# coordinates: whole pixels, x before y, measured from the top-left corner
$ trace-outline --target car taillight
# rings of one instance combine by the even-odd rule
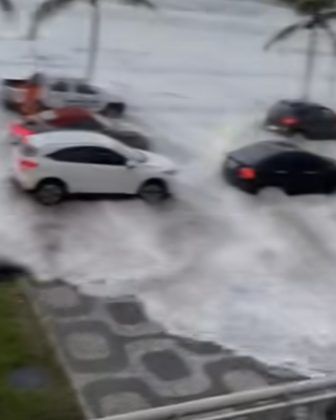
[[[288,117],[283,117],[280,121],[281,124],[286,126],[290,126],[295,125],[298,123],[298,119],[294,117],[290,116],[286,116]]]
[[[38,163],[34,160],[28,159],[20,159],[19,164],[20,169],[23,170],[36,169],[34,168],[38,167]]]
[[[12,124],[10,127],[10,133],[15,136],[21,138],[21,142],[23,143],[27,143],[28,141],[28,136],[32,134],[34,134],[34,132],[27,128],[19,124]]]
[[[238,177],[245,180],[252,180],[256,178],[256,172],[254,168],[246,167],[240,167],[238,170]]]

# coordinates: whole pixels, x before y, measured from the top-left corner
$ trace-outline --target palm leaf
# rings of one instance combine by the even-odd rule
[[[293,8],[299,13],[307,15],[311,15],[317,13],[321,13],[325,10],[331,9],[336,4],[335,0],[276,0],[280,3],[284,3]]]
[[[31,25],[28,32],[28,39],[35,39],[37,34],[38,26],[44,21],[52,17],[62,10],[75,1],[76,0],[46,0],[40,5],[36,9],[33,14]]]
[[[286,27],[278,32],[265,44],[264,49],[267,50],[274,44],[285,39],[286,39],[296,32],[301,30],[307,28],[310,23],[311,25],[311,19],[307,20],[306,20],[295,23]]]
[[[0,7],[3,11],[7,13],[11,13],[14,12],[14,6],[11,0],[0,0]]]

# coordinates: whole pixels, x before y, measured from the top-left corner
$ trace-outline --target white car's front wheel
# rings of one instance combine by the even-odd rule
[[[53,205],[57,204],[63,200],[66,194],[66,188],[64,184],[60,181],[56,180],[45,180],[40,182],[34,192],[35,199],[39,202],[44,205]]]
[[[169,195],[169,191],[167,186],[165,182],[159,179],[155,180],[149,180],[142,184],[138,192],[139,196],[145,201],[152,203],[160,202],[166,199]]]

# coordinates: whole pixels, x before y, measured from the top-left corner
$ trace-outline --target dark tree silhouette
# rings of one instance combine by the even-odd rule
[[[276,33],[265,45],[266,50],[278,42],[289,38],[293,35],[300,31],[306,30],[309,32],[306,56],[306,60],[305,71],[303,81],[303,97],[308,99],[310,91],[313,74],[315,69],[318,41],[319,31],[323,32],[331,42],[334,56],[336,55],[336,36],[330,22],[336,18],[336,10],[331,8],[336,5],[336,0],[282,0],[282,3],[292,6],[302,16],[300,20],[292,24],[287,26]]]

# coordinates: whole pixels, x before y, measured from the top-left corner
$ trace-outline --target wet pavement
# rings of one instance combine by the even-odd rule
[[[129,295],[112,298],[93,297],[82,294],[74,287],[59,280],[46,283],[27,282],[25,288],[45,326],[76,391],[87,418],[96,418],[197,399],[297,380],[304,378],[289,370],[276,368],[262,364],[249,357],[243,356],[210,342],[198,341],[170,334],[161,327],[155,320],[149,319],[141,302],[136,296]]]

